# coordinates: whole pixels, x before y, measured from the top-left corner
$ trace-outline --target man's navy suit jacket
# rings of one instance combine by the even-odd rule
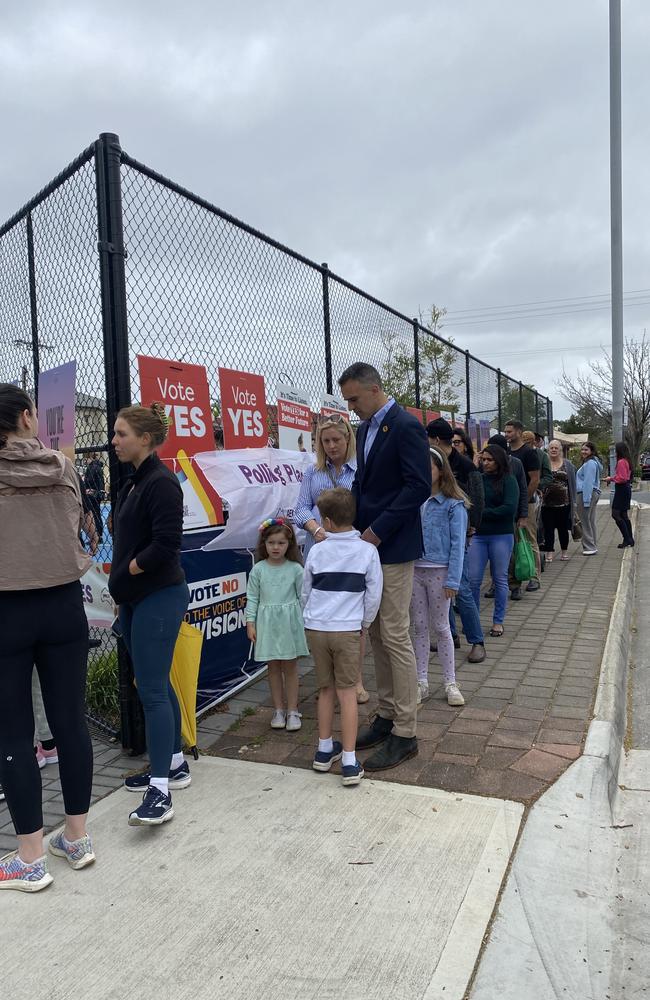
[[[431,494],[431,466],[428,440],[424,426],[396,402],[384,417],[365,461],[364,448],[369,422],[365,420],[357,429],[357,471],[351,488],[357,504],[355,526],[362,532],[369,526],[382,541],[377,550],[382,563],[402,563],[420,558],[423,550],[420,511],[421,506]]]

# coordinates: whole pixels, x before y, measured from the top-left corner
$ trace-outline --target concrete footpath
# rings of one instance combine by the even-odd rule
[[[650,570],[650,512],[643,511],[636,524],[637,548],[625,552],[619,589],[602,666],[598,694],[583,755],[530,810],[470,995],[472,1000],[520,1000],[523,982],[534,1000],[615,1000],[650,995],[650,836],[650,730],[647,713],[648,671],[650,664],[650,625],[648,621]]]

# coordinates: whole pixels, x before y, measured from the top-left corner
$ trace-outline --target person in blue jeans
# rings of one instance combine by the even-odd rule
[[[480,526],[470,542],[468,553],[470,584],[476,607],[480,612],[480,594],[483,577],[488,561],[495,590],[495,600],[492,627],[489,634],[493,637],[503,636],[508,589],[508,567],[514,544],[514,524],[519,502],[519,490],[516,479],[509,473],[507,457],[503,449],[489,444],[481,453],[484,482],[485,505]]]
[[[142,804],[129,814],[129,825],[140,826],[158,825],[169,821],[174,815],[170,790],[189,786],[191,779],[181,748],[181,716],[177,698],[169,679],[175,645],[189,599],[189,592],[180,560],[183,520],[183,497],[178,478],[161,461],[155,453],[167,436],[168,425],[163,405],[154,402],[151,407],[133,406],[122,409],[116,418],[112,442],[119,462],[132,464],[136,471],[125,483],[118,497],[113,520],[114,550],[108,589],[119,608],[119,621],[123,637],[131,658],[138,692],[144,711],[150,772],[126,778],[127,790],[144,793]]]
[[[452,428],[451,424],[442,418],[437,418],[427,425],[427,434],[431,446],[440,450],[446,457],[457,484],[471,502],[468,515],[468,541],[480,524],[484,502],[482,475],[467,455],[453,442],[464,441],[458,428]],[[460,648],[460,638],[457,632],[456,617],[454,603],[458,610],[466,639],[471,647],[467,660],[472,663],[481,663],[486,657],[484,638],[479,615],[469,586],[468,561],[466,555],[463,561],[463,569],[455,602],[450,601],[449,618],[451,632],[455,648]],[[432,652],[437,651],[435,642],[432,646]],[[467,439],[470,449],[472,443]]]

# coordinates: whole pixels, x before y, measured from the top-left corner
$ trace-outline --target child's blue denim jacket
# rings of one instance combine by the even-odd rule
[[[421,507],[421,513],[423,540],[423,558],[433,563],[449,567],[445,586],[458,592],[462,571],[465,552],[468,515],[463,500],[446,497],[440,493],[429,498]]]

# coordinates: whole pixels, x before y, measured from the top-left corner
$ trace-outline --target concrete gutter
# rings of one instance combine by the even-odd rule
[[[489,937],[468,995],[473,1000],[520,1000],[524,993],[536,1000],[603,1000],[625,996],[620,990],[629,964],[622,965],[620,956],[639,949],[626,947],[626,926],[621,899],[634,893],[629,868],[638,853],[631,835],[642,836],[643,826],[637,823],[634,830],[615,817],[623,811],[618,784],[626,729],[626,694],[638,548],[625,550],[602,663],[593,719],[589,727],[584,754],[530,810]]]

